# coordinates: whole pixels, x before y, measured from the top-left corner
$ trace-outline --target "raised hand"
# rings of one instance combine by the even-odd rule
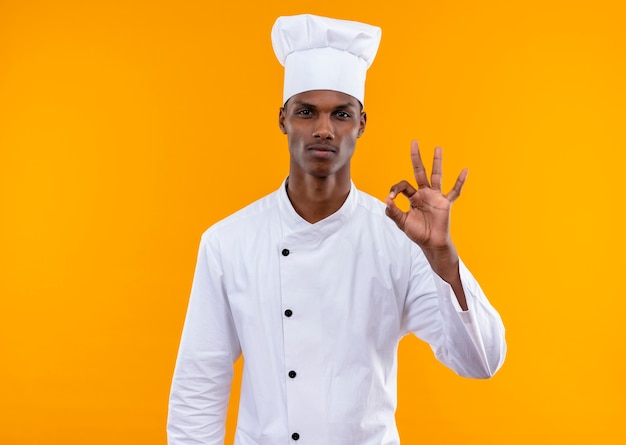
[[[462,307],[466,309],[464,294],[460,283],[459,270],[459,258],[450,236],[450,215],[452,203],[459,197],[467,176],[467,169],[463,169],[459,175],[452,190],[444,195],[441,190],[442,172],[442,151],[439,147],[435,149],[432,173],[429,181],[421,158],[417,142],[413,141],[411,147],[411,157],[417,189],[405,180],[393,185],[386,201],[387,206],[386,213],[406,235],[420,246],[434,271],[452,286]],[[406,196],[411,204],[408,211],[404,212],[396,206],[394,199],[400,194]]]
[[[449,248],[451,245],[449,225],[451,208],[452,204],[459,196],[467,176],[467,168],[461,171],[452,190],[444,195],[441,190],[442,172],[442,150],[438,146],[435,150],[430,183],[420,155],[418,143],[413,141],[411,147],[411,157],[417,189],[404,180],[391,187],[390,195],[386,199],[387,208],[386,213],[408,237],[419,245],[425,251],[436,251]],[[396,206],[394,200],[400,194],[406,196],[411,204],[408,211],[404,212]]]

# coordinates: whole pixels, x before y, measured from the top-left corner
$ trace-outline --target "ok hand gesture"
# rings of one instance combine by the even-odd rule
[[[386,213],[407,236],[419,245],[429,261],[433,270],[448,282],[455,281],[458,274],[458,256],[450,237],[450,213],[452,204],[459,196],[467,176],[467,169],[463,169],[459,175],[453,188],[449,193],[443,194],[441,190],[442,172],[442,151],[440,147],[435,149],[432,171],[429,181],[420,154],[417,142],[413,141],[411,147],[411,157],[417,189],[405,180],[394,185],[386,201],[387,206]],[[400,194],[406,196],[411,204],[408,211],[404,212],[397,207],[394,200]]]

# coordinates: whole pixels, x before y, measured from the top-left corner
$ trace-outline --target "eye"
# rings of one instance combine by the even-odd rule
[[[310,109],[301,109],[296,112],[297,115],[306,116],[308,116],[312,114]]]
[[[350,114],[344,111],[338,111],[336,114],[338,117],[346,119],[350,118],[351,116]]]

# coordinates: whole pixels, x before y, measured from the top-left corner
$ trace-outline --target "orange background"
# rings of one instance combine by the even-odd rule
[[[391,184],[410,176],[409,141],[416,137],[429,157],[435,144],[444,146],[447,188],[462,166],[471,169],[464,193],[454,208],[453,235],[462,255],[505,320],[509,352],[504,368],[489,382],[462,379],[435,361],[428,347],[411,337],[401,342],[398,422],[404,444],[626,443],[623,419],[626,414],[623,271],[625,243],[624,199],[626,72],[626,16],[621,1],[482,1],[290,2],[271,0],[267,2],[0,0],[0,444],[164,444],[168,393],[201,233],[212,223],[278,187],[288,170],[286,140],[276,126],[283,72],[272,51],[268,32],[277,16],[307,12],[369,22],[383,27],[382,46],[367,79],[368,128],[353,159],[353,178],[358,187],[382,199]],[[232,438],[235,420],[231,415],[227,437]]]

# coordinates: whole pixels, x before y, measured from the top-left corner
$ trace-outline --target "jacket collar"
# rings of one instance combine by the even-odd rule
[[[283,236],[296,235],[302,239],[318,239],[322,237],[328,236],[336,232],[347,222],[354,212],[357,206],[358,192],[353,182],[351,180],[351,187],[348,196],[340,209],[322,220],[312,224],[305,220],[295,211],[287,194],[287,178],[283,182],[280,188],[277,192]]]

